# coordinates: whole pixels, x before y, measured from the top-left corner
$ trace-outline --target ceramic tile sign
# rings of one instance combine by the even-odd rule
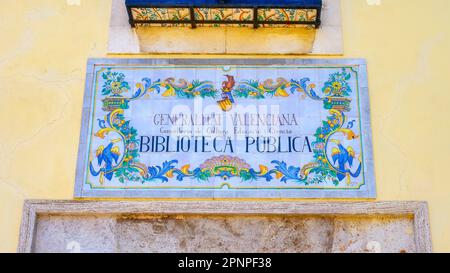
[[[89,61],[88,67],[75,196],[83,198],[100,197],[141,198],[375,198],[375,185],[373,171],[369,104],[365,62],[361,60],[209,60],[94,59]]]

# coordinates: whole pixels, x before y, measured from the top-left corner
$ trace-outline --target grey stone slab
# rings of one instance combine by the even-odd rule
[[[140,252],[149,253],[186,252],[190,253],[195,252],[205,253],[218,252],[307,252],[326,252],[330,249],[331,237],[333,230],[333,219],[318,217],[285,217],[251,216],[247,217],[233,216],[210,216],[206,217],[184,216],[152,217],[136,216],[138,217],[126,217],[117,219],[118,252]]]
[[[36,233],[36,237],[32,252],[43,253],[83,252],[84,253],[109,253],[116,252],[116,219],[105,216],[98,217],[93,215],[89,216],[78,216],[44,215],[37,218]]]
[[[375,217],[371,218],[361,217],[352,217],[354,218],[342,217],[336,218],[334,223],[332,252],[339,253],[371,252],[378,253],[416,253],[416,247],[413,235],[414,231],[414,223],[412,218],[406,217],[395,217],[386,216],[382,217]]]
[[[147,201],[133,202],[29,200],[25,202],[18,252],[260,252],[365,252],[420,253],[432,251],[429,228],[427,204],[423,202],[267,202]]]

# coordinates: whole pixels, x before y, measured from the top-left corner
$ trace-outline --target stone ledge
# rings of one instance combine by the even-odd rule
[[[330,202],[202,201],[80,201],[30,200],[25,202],[18,252],[65,252],[70,244],[79,244],[81,252],[332,252],[432,252],[428,216],[427,202]]]

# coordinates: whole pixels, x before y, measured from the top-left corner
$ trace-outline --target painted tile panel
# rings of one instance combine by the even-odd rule
[[[194,8],[194,17],[196,21],[240,21],[243,23],[231,24],[218,24],[210,23],[206,24],[198,23],[197,26],[221,27],[224,26],[253,27],[253,24],[245,24],[254,20],[254,13],[252,9],[244,8]],[[267,22],[259,25],[263,27],[314,27],[310,25],[294,24],[271,24],[269,23],[278,21],[295,22],[316,22],[317,10],[313,9],[259,9],[257,14],[259,22]],[[132,8],[131,12],[134,20],[154,21],[164,21],[168,20],[181,21],[190,21],[190,10],[187,8]],[[163,23],[159,24],[155,23],[136,23],[137,27],[160,26],[171,26],[175,27],[190,26],[190,24],[184,24],[180,23],[172,24]]]
[[[216,21],[253,21],[253,9],[218,8],[194,8],[195,20]]]
[[[317,9],[258,9],[258,20],[263,21],[274,21],[303,22],[315,22],[317,15]]]
[[[134,20],[154,20],[158,21],[167,20],[181,20],[190,21],[190,10],[187,8],[132,8],[131,10]]]
[[[87,138],[87,149],[79,155],[85,157],[84,163],[80,166],[82,197],[97,196],[109,196],[114,190],[119,196],[136,189],[138,194],[129,197],[255,197],[317,197],[321,190],[328,197],[373,197],[373,170],[364,163],[371,158],[371,149],[365,154],[366,145],[371,146],[371,139],[363,139],[365,129],[361,113],[360,74],[366,72],[357,65],[281,65],[277,66],[243,65],[146,65],[117,64],[94,64],[94,79],[89,99],[91,107],[89,127]]]

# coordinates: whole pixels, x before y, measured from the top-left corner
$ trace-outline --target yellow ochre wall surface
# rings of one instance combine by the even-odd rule
[[[73,192],[87,57],[116,57],[107,54],[108,30],[111,0],[1,0],[0,5],[0,236],[0,252],[16,252],[24,199],[73,199]],[[367,58],[372,113],[374,154],[378,201],[405,200],[429,201],[431,227],[434,252],[450,252],[450,46],[450,0],[342,0],[342,18],[344,38],[344,55],[332,58]],[[187,58],[193,55],[133,55],[132,57],[161,58],[166,57]],[[251,55],[244,58],[302,58],[302,56],[264,55]],[[241,56],[207,55],[194,55],[203,58]]]

